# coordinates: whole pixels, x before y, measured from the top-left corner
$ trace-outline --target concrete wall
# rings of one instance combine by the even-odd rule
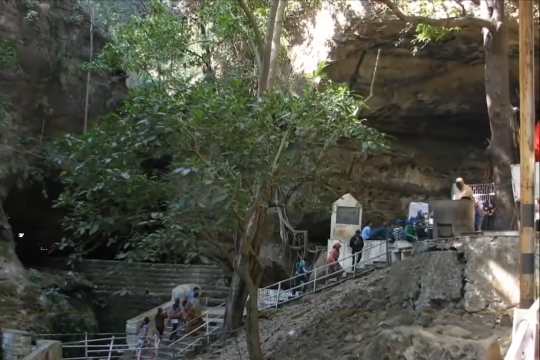
[[[32,346],[32,336],[29,332],[11,329],[2,329],[2,343],[1,354],[3,360],[62,360],[62,345],[60,341],[42,340],[37,340],[36,346]]]
[[[438,237],[438,228],[440,224],[452,224],[454,235],[459,235],[465,233],[469,233],[474,231],[474,202],[470,200],[438,200],[429,202],[434,218],[434,237]]]
[[[466,262],[465,268],[464,305],[466,311],[473,312],[485,310],[498,310],[508,308],[519,303],[519,279],[518,275],[519,257],[519,236],[517,232],[486,232],[479,235],[463,237],[456,242],[456,246],[463,252]]]
[[[29,332],[11,329],[2,329],[2,352],[4,360],[20,360],[32,352],[32,340],[31,335]]]

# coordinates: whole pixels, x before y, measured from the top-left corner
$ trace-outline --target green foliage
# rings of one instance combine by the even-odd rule
[[[100,126],[79,137],[67,136],[51,151],[51,158],[65,170],[61,176],[66,189],[56,204],[69,211],[63,225],[70,235],[62,243],[82,254],[107,246],[112,247],[123,257],[128,255],[139,260],[203,261],[200,250],[203,240],[217,239],[221,234],[230,234],[241,229],[256,186],[262,180],[285,186],[305,181],[306,176],[314,177],[322,171],[320,160],[323,151],[343,137],[360,139],[364,151],[381,150],[382,135],[366,126],[355,115],[359,102],[344,87],[330,87],[323,90],[306,89],[303,95],[298,97],[278,92],[271,93],[262,99],[255,98],[244,82],[238,79],[217,81],[205,81],[181,88],[173,94],[158,87],[145,87],[135,92],[120,111],[103,120]],[[274,176],[270,179],[274,158],[286,131],[289,140]],[[147,164],[165,158],[170,160],[163,166],[152,167]]]
[[[147,81],[133,90],[121,109],[101,120],[97,127],[80,136],[66,136],[49,150],[48,157],[63,170],[61,177],[65,188],[56,205],[67,210],[63,225],[68,234],[61,245],[82,256],[108,247],[117,257],[151,261],[204,262],[208,246],[219,239],[230,238],[242,231],[257,188],[290,188],[307,183],[319,184],[329,169],[322,161],[327,151],[343,138],[357,139],[359,151],[369,152],[383,150],[385,138],[356,117],[362,102],[343,87],[335,86],[326,81],[316,89],[308,88],[298,97],[281,91],[270,91],[261,98],[254,96],[253,66],[248,74],[236,59],[242,52],[236,40],[249,38],[244,20],[239,14],[236,0],[211,0],[195,4],[190,17],[179,16],[158,0],[154,0],[148,16],[133,18],[116,32],[113,40],[92,66],[98,69],[118,69],[135,74]],[[194,77],[192,69],[208,61],[207,52],[219,48],[222,58],[231,60],[211,77]],[[263,13],[268,5],[261,1],[256,8]],[[267,193],[262,201],[271,202]]]
[[[120,69],[138,76],[145,81],[165,81],[178,77],[185,72],[183,68],[179,68],[180,65],[195,65],[199,59],[188,49],[191,39],[191,30],[186,21],[172,14],[168,8],[159,1],[155,0],[151,2],[150,13],[145,17],[132,17],[128,23],[116,32],[113,42],[108,44],[93,66],[96,70],[116,70]]]
[[[11,70],[15,68],[18,62],[15,42],[11,40],[6,40],[0,39],[0,70]]]
[[[415,33],[416,31],[415,37],[412,42],[414,46],[413,50],[413,54],[417,54],[421,50],[427,46],[431,44],[436,44],[444,42],[450,39],[453,34],[462,30],[458,27],[452,27],[450,28],[442,26],[435,26],[428,24],[424,23],[420,23],[416,26]]]

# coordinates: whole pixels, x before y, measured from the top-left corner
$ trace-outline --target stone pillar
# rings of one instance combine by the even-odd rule
[[[3,360],[20,360],[32,352],[31,334],[25,331],[16,330],[10,329],[2,329],[2,344]]]
[[[60,341],[44,340],[38,340],[37,345],[34,351],[25,357],[23,360],[62,360],[63,356],[62,348],[62,344]]]

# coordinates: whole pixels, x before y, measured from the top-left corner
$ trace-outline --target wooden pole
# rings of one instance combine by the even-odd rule
[[[533,304],[534,294],[534,264],[535,240],[534,217],[535,212],[534,191],[535,169],[534,146],[534,132],[535,126],[534,119],[535,115],[534,103],[534,43],[533,20],[533,1],[527,0],[519,0],[519,73],[520,95],[520,155],[521,189],[520,194],[521,202],[520,249],[519,273],[520,287],[520,308],[528,308]]]

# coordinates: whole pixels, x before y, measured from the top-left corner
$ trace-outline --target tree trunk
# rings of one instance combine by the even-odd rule
[[[281,46],[281,34],[283,26],[283,19],[286,6],[288,0],[279,0],[277,8],[273,30],[271,37],[270,50],[268,55],[269,59],[268,72],[266,80],[266,85],[265,90],[272,88],[274,78],[276,74],[277,62],[278,57]]]
[[[246,284],[242,279],[236,268],[232,276],[231,286],[226,305],[224,324],[224,328],[227,333],[237,329],[242,326],[243,312],[246,302],[248,291]]]
[[[249,291],[249,301],[247,309],[246,339],[249,355],[251,360],[263,360],[263,355],[261,350],[258,321],[258,287],[262,274],[262,269],[258,260],[258,256],[261,246],[263,237],[259,235],[259,230],[264,222],[266,213],[266,208],[264,205],[270,191],[267,186],[262,185],[256,194],[254,204],[250,212],[249,219],[246,226],[238,247],[235,260],[232,284],[227,303],[224,326],[226,330],[230,331],[235,330],[241,326],[247,296]]]
[[[513,228],[515,211],[512,189],[510,165],[515,162],[516,151],[514,141],[514,130],[512,125],[514,116],[509,93],[509,72],[507,38],[507,32],[504,20],[504,0],[484,0],[482,11],[484,18],[491,21],[494,29],[483,28],[483,33],[485,57],[485,86],[487,106],[491,132],[491,140],[488,150],[492,164],[493,176],[497,191],[496,204],[495,229],[505,230]]]
[[[256,272],[257,279],[251,279],[256,281],[248,281],[249,297],[247,312],[247,322],[246,331],[249,336],[247,336],[247,344],[250,360],[263,360],[264,358],[261,347],[258,316],[258,286],[262,271]],[[251,263],[256,267],[259,266],[255,263]]]
[[[269,69],[270,61],[270,55],[272,47],[272,42],[274,31],[275,22],[279,3],[279,0],[273,0],[271,6],[269,17],[267,22],[267,26],[264,43],[262,57],[262,67],[259,79],[257,92],[259,97],[266,91],[267,87]]]

